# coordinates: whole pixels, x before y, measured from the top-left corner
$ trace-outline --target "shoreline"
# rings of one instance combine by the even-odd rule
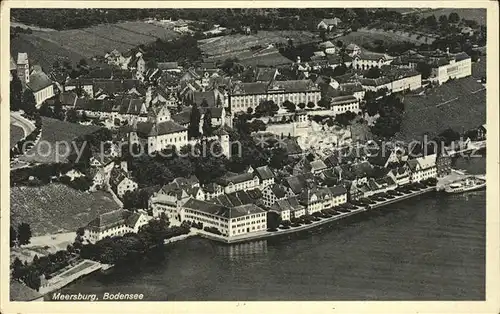
[[[201,230],[193,230],[189,233],[163,240],[165,245],[177,243],[190,238],[199,237],[229,245],[250,242],[267,239],[314,229],[321,226],[353,216],[360,213],[365,212],[412,198],[417,196],[426,194],[430,192],[436,191],[436,186],[426,187],[426,188],[403,195],[395,198],[377,202],[376,204],[372,204],[369,208],[363,207],[358,207],[357,209],[328,218],[324,218],[319,221],[312,222],[311,224],[302,225],[298,227],[287,229],[281,229],[271,232],[266,231],[253,235],[235,239],[229,239]],[[66,280],[60,281],[53,285],[45,288],[42,294],[46,297],[51,293],[64,287],[80,279],[98,271],[105,274],[113,269],[114,265],[103,264],[96,262],[97,267],[91,267],[83,270],[67,278]]]
[[[222,243],[229,244],[236,244],[265,239],[282,235],[290,234],[312,229],[325,224],[340,220],[344,218],[352,216],[359,213],[368,211],[387,205],[406,200],[416,196],[422,195],[436,190],[436,186],[432,186],[397,197],[383,201],[380,201],[370,206],[370,208],[359,207],[355,210],[328,218],[323,218],[319,221],[312,222],[311,224],[302,225],[298,227],[290,227],[290,229],[280,229],[277,231],[270,232],[266,230],[257,234],[246,236],[239,238],[234,238],[230,239],[203,231],[198,233],[201,237]]]

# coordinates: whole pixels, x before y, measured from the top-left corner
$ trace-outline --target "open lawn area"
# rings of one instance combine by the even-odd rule
[[[92,133],[102,128],[101,126],[85,125],[81,125],[77,123],[71,123],[52,118],[42,117],[42,127],[41,138],[39,142],[24,155],[19,158],[20,160],[28,162],[48,163],[57,162],[64,162],[67,156],[62,156],[66,152],[68,152],[65,145],[71,145],[73,140],[84,135]],[[62,154],[57,154],[56,147],[59,146],[59,152]]]
[[[463,79],[453,80],[448,82],[427,92],[421,96],[406,96],[404,100],[405,108],[405,112],[401,128],[401,132],[397,137],[403,140],[408,140],[420,139],[426,132],[431,139],[445,129],[451,128],[459,132],[463,132],[481,125],[486,122],[486,89],[472,77],[468,77]]]
[[[11,206],[10,212],[11,224],[17,226],[20,222],[25,222],[30,224],[34,236],[57,233],[58,232],[74,232],[80,227],[85,225],[100,214],[118,209],[119,207],[109,194],[101,191],[91,193],[79,191],[62,184],[54,183],[36,187],[19,186],[15,186],[11,188],[10,200]]]
[[[12,39],[11,44],[11,54],[15,55],[19,52],[27,52],[34,64],[39,64],[46,68],[51,66],[55,60],[60,60],[66,58],[73,62],[77,62],[82,58],[88,58],[99,55],[103,55],[115,49],[123,53],[139,45],[155,41],[159,38],[164,39],[171,39],[177,37],[177,33],[170,29],[140,21],[130,21],[113,24],[104,24],[87,28],[58,31],[39,31],[35,30],[32,34],[21,34],[17,37]]]
[[[10,148],[14,147],[17,143],[20,140],[25,136],[23,128],[20,127],[12,124],[10,124]]]

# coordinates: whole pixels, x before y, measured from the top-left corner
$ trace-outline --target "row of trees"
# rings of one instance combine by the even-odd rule
[[[17,228],[10,226],[10,245],[11,249],[13,247],[25,245],[30,243],[30,240],[32,236],[31,226],[27,223],[20,223]]]

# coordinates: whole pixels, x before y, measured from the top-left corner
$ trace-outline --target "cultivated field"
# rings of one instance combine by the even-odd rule
[[[24,131],[21,127],[11,124],[10,125],[10,148],[14,147],[17,143],[20,140],[25,136]]]
[[[201,50],[208,56],[214,56],[226,55],[231,53],[235,53],[249,51],[251,47],[259,46],[264,47],[269,45],[278,43],[285,44],[288,42],[288,38],[292,39],[295,45],[310,42],[314,40],[314,36],[312,33],[305,31],[260,31],[256,34],[248,35],[230,35],[205,39],[198,42]]]
[[[405,113],[402,125],[402,131],[398,137],[403,140],[411,140],[418,139],[426,133],[431,138],[448,128],[451,128],[459,132],[463,132],[481,125],[486,122],[486,90],[481,84],[476,82],[476,78],[470,77],[448,82],[432,90],[425,95],[421,96],[408,96],[404,98],[405,108]]]
[[[11,224],[15,226],[22,222],[29,223],[32,229],[33,235],[36,236],[61,232],[74,232],[78,228],[85,225],[100,214],[118,209],[119,207],[108,193],[100,191],[92,193],[78,191],[62,184],[54,183],[37,187],[15,186],[11,188],[10,200],[11,206],[10,214],[11,216]]]
[[[42,129],[40,141],[24,155],[18,158],[22,161],[40,163],[45,163],[64,162],[65,160],[62,155],[66,152],[66,146],[62,143],[69,143],[70,146],[73,140],[81,136],[95,132],[102,127],[92,125],[86,126],[75,123],[71,123],[52,118],[42,117]],[[57,154],[56,147],[58,144],[60,148],[60,154],[58,157]]]
[[[36,30],[31,34],[21,34],[11,42],[11,53],[25,52],[38,63],[45,63],[51,66],[58,57],[68,58],[75,63],[84,57],[88,58],[99,55],[103,55],[115,49],[123,53],[139,45],[155,41],[159,38],[164,39],[171,39],[177,36],[177,33],[170,29],[140,21],[131,21],[112,24],[104,24],[87,28],[58,31],[40,31]]]
[[[430,37],[424,36],[418,36],[420,35],[401,31],[385,31],[381,29],[372,29],[362,28],[355,32],[352,32],[344,36],[337,38],[337,40],[340,40],[346,44],[354,43],[360,46],[367,43],[371,43],[377,40],[382,40],[386,42],[392,43],[403,42],[409,42],[417,44],[431,44],[435,39]]]

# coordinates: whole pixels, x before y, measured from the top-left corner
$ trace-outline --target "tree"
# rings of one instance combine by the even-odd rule
[[[206,109],[204,114],[203,121],[203,127],[202,125],[203,131],[203,135],[208,137],[212,135],[213,130],[212,121],[212,117],[211,110]]]
[[[247,113],[248,115],[252,115],[254,110],[252,109],[254,108],[251,107],[247,108]]]
[[[351,30],[354,32],[358,30],[361,26],[360,22],[356,20],[352,23],[351,28]]]
[[[333,69],[333,74],[332,72],[333,77],[344,75],[348,70],[347,66],[343,63],[341,65],[337,66]]]
[[[283,107],[287,109],[288,112],[295,112],[296,108],[296,105],[290,101],[288,100],[287,100],[283,102]]]
[[[315,106],[313,102],[308,102],[307,106],[309,109],[313,109]]]
[[[299,103],[297,106],[301,109],[303,110],[304,108],[305,110],[306,104],[302,102],[303,103]],[[312,103],[311,101],[310,103]],[[314,103],[313,104],[314,106]]]
[[[16,111],[22,108],[22,84],[20,80],[17,75],[17,74],[13,73],[13,78],[10,84],[10,110],[12,111]]]
[[[81,60],[80,58],[79,64],[78,62],[79,66],[84,67],[86,67],[88,64],[86,60],[87,59],[82,58]]]
[[[366,72],[364,76],[367,78],[374,79],[379,78],[381,76],[381,72],[379,68],[377,67],[373,67],[366,71]]]
[[[25,223],[21,223],[18,227],[17,234],[18,232],[18,241],[19,245],[22,245],[29,244],[32,236],[31,228],[29,224]]]
[[[329,101],[326,99],[323,98],[318,101],[318,106],[319,106],[326,109],[330,109],[330,101]],[[309,108],[313,108],[309,106],[309,104],[311,104],[312,103],[308,103],[308,109]]]
[[[75,109],[68,109],[66,113],[66,121],[73,123],[76,123],[78,120],[77,113]]]
[[[199,137],[200,133],[199,128],[200,128],[200,124],[201,114],[196,104],[194,104],[192,108],[190,116],[190,120],[188,128],[188,134],[189,138],[195,138]]]
[[[445,15],[441,15],[439,18],[439,22],[442,27],[444,26],[444,27],[448,25],[448,17]]]
[[[23,94],[22,99],[22,108],[27,115],[33,115],[36,110],[36,100],[34,94],[28,89],[26,89]]]
[[[11,266],[12,272],[12,279],[14,279],[18,280],[24,277],[26,273],[26,269],[21,260],[17,257],[16,257],[13,262]]]
[[[16,229],[12,226],[10,226],[10,248],[15,247],[17,240],[17,233]]]
[[[448,21],[451,23],[458,23],[460,21],[460,17],[457,12],[453,12],[449,14]]]
[[[421,72],[422,79],[428,79],[430,76],[432,72],[432,68],[428,63],[424,62],[419,62],[416,67],[416,69],[420,74]]]
[[[336,42],[336,46],[339,48],[342,48],[343,46],[343,42],[341,40],[337,40]]]
[[[79,227],[76,231],[76,235],[79,237],[83,237],[85,233],[85,229],[83,227]]]

